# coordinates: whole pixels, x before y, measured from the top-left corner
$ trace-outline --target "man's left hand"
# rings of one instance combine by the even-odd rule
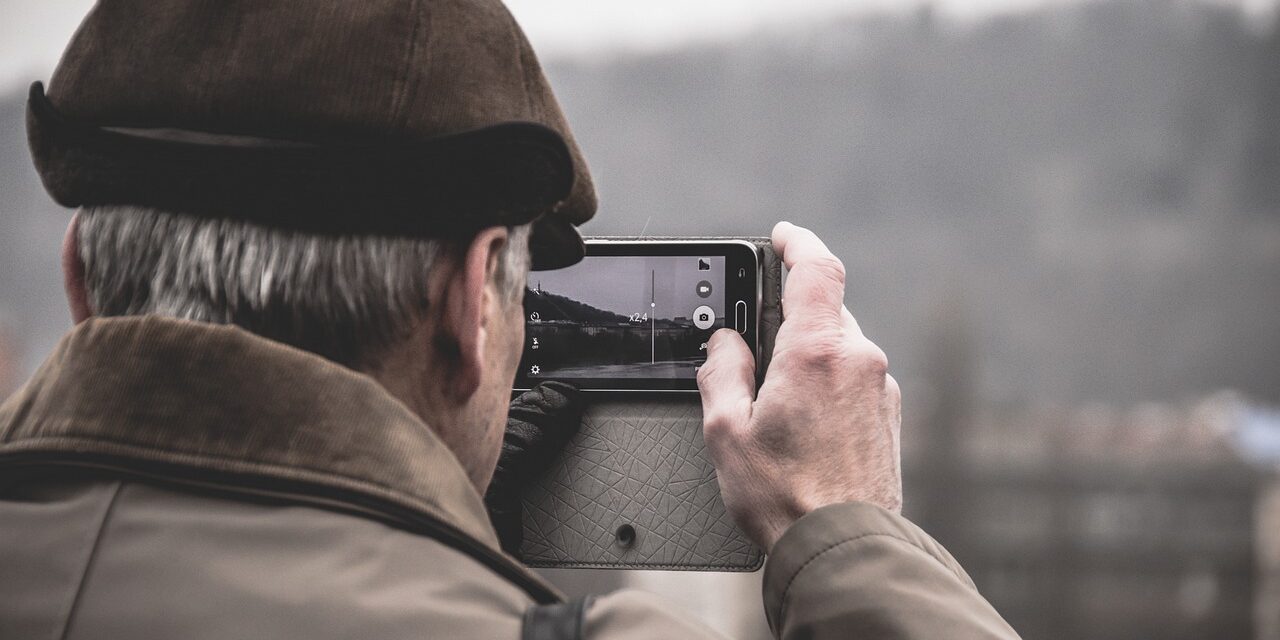
[[[583,409],[579,391],[570,385],[558,382],[543,382],[533,389],[518,396],[511,404],[501,452],[494,475],[484,499],[503,550],[518,558],[522,539],[521,488],[541,474],[579,428]]]

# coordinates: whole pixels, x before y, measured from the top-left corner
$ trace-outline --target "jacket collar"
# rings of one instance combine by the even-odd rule
[[[0,457],[43,452],[73,456],[107,455],[116,460],[159,463],[189,470],[278,479],[320,488],[331,495],[360,494],[438,520],[496,551],[499,545],[481,498],[455,456],[425,423],[370,378],[319,357],[248,333],[240,328],[146,316],[87,320],[68,333],[31,380],[0,407]]]

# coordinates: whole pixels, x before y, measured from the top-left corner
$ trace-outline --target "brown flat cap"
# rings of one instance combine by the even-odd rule
[[[132,204],[207,216],[246,219],[273,226],[323,233],[369,233],[430,237],[466,234],[487,226],[534,223],[534,268],[562,267],[580,260],[584,249],[576,228],[595,213],[596,199],[590,175],[531,47],[506,8],[497,0],[100,0],[75,35],[51,80],[47,97],[39,82],[32,87],[28,109],[28,132],[35,164],[48,191],[63,206]]]

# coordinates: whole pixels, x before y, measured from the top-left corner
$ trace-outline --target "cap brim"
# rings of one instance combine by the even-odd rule
[[[40,82],[31,87],[27,116],[29,140],[36,167],[49,194],[67,207],[121,204],[151,207],[197,215],[248,220],[266,225],[322,233],[361,233],[444,238],[490,226],[535,223],[532,241],[535,269],[557,268],[579,261],[585,250],[574,226],[556,216],[556,207],[569,196],[575,174],[569,149],[558,132],[537,123],[512,122],[424,139],[334,137],[320,142],[86,123],[63,117],[46,97]]]
[[[585,255],[585,244],[581,235],[575,226],[555,216],[544,216],[533,223],[530,247],[532,258],[532,269],[537,271],[558,269],[570,266],[580,261]]]

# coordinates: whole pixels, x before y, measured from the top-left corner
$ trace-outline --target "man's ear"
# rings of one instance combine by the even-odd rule
[[[480,386],[485,359],[488,332],[492,326],[491,311],[496,308],[491,302],[494,292],[490,286],[493,282],[502,250],[508,240],[508,230],[504,227],[489,227],[479,232],[467,247],[460,264],[449,280],[443,283],[439,300],[440,310],[440,324],[436,336],[437,353],[446,360],[445,364],[450,374],[444,382],[445,392],[459,402],[465,402]]]
[[[78,228],[80,215],[78,211],[73,217],[69,224],[63,241],[61,258],[64,278],[64,287],[73,323],[78,324],[94,315],[88,303],[88,295],[85,279],[85,266],[80,255],[78,245]]]

